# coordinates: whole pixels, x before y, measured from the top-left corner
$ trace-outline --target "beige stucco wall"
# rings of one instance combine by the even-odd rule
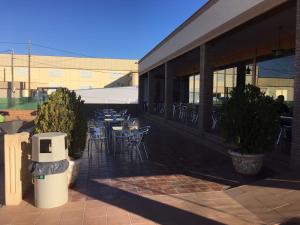
[[[28,170],[30,154],[31,154],[31,146],[29,142],[29,133],[25,132],[15,134],[5,134],[4,139],[4,160],[5,174],[4,172],[5,180],[5,205],[18,205],[22,202],[22,197],[31,186],[32,188],[32,179],[31,175]]]
[[[102,88],[119,79],[126,75],[131,74],[132,79],[129,85],[134,86],[138,85],[137,69],[138,70],[137,60],[114,59],[84,58],[67,57],[45,56],[31,56],[31,89],[35,89],[38,87],[57,87],[59,86],[66,87],[73,90],[76,89],[80,89],[89,87],[92,88]],[[28,55],[14,55],[14,81],[28,82]],[[8,54],[2,54],[0,57],[0,81],[4,81],[4,76],[6,81],[12,81],[11,64],[11,56]],[[129,84],[121,84],[123,87]]]
[[[171,34],[139,62],[139,71],[140,75],[157,66],[198,46],[210,40],[259,15],[287,1],[288,0],[210,0],[209,2],[187,21]]]

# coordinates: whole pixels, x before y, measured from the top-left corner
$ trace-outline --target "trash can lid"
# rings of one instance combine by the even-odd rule
[[[48,138],[60,136],[67,136],[67,134],[62,132],[50,132],[46,133],[41,133],[33,135],[35,137],[43,137]]]

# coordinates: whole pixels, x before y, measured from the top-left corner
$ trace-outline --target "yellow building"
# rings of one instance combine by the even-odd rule
[[[119,86],[138,86],[138,67],[137,60],[117,59],[95,58],[62,57],[60,56],[42,56],[32,55],[29,60],[29,55],[14,55],[12,60],[12,54],[0,54],[0,93],[1,97],[28,97],[29,89],[33,92],[39,88],[48,88],[65,87],[72,90],[96,88],[114,87]],[[9,93],[11,89],[12,94]]]
[[[294,100],[294,80],[292,75],[287,74],[283,74],[279,77],[265,77],[257,76],[255,82],[257,87],[258,87],[267,95],[276,98],[280,95],[283,95],[285,100],[291,102]],[[228,96],[230,92],[237,84],[237,67],[219,70],[214,71],[213,76],[213,100],[214,104],[218,104],[222,103],[223,98]],[[199,104],[199,96],[200,76],[199,74],[189,75],[189,103],[194,104]],[[245,74],[245,84],[253,84],[253,77],[252,70],[247,74]],[[259,74],[259,66],[257,66],[257,74]],[[248,67],[252,69],[251,65]]]

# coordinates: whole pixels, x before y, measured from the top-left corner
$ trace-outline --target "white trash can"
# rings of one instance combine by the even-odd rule
[[[34,186],[35,206],[39,208],[52,208],[60,206],[64,204],[68,201],[68,193],[67,170],[68,166],[67,155],[68,154],[66,140],[67,135],[65,133],[54,132],[50,133],[44,133],[33,135],[32,140],[32,161],[31,172],[34,177]]]

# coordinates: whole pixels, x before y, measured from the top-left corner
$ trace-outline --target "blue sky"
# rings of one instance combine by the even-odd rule
[[[205,3],[208,0],[25,0],[1,0],[0,26],[1,28],[0,37],[0,52],[13,48],[18,53],[22,54],[26,53],[26,45],[22,44],[7,44],[1,43],[5,41],[25,43],[31,40],[33,44],[37,44],[70,51],[93,57],[122,58],[138,59],[142,57],[157,44]],[[51,50],[33,45],[32,54],[57,55],[78,55],[66,52],[62,52]]]

